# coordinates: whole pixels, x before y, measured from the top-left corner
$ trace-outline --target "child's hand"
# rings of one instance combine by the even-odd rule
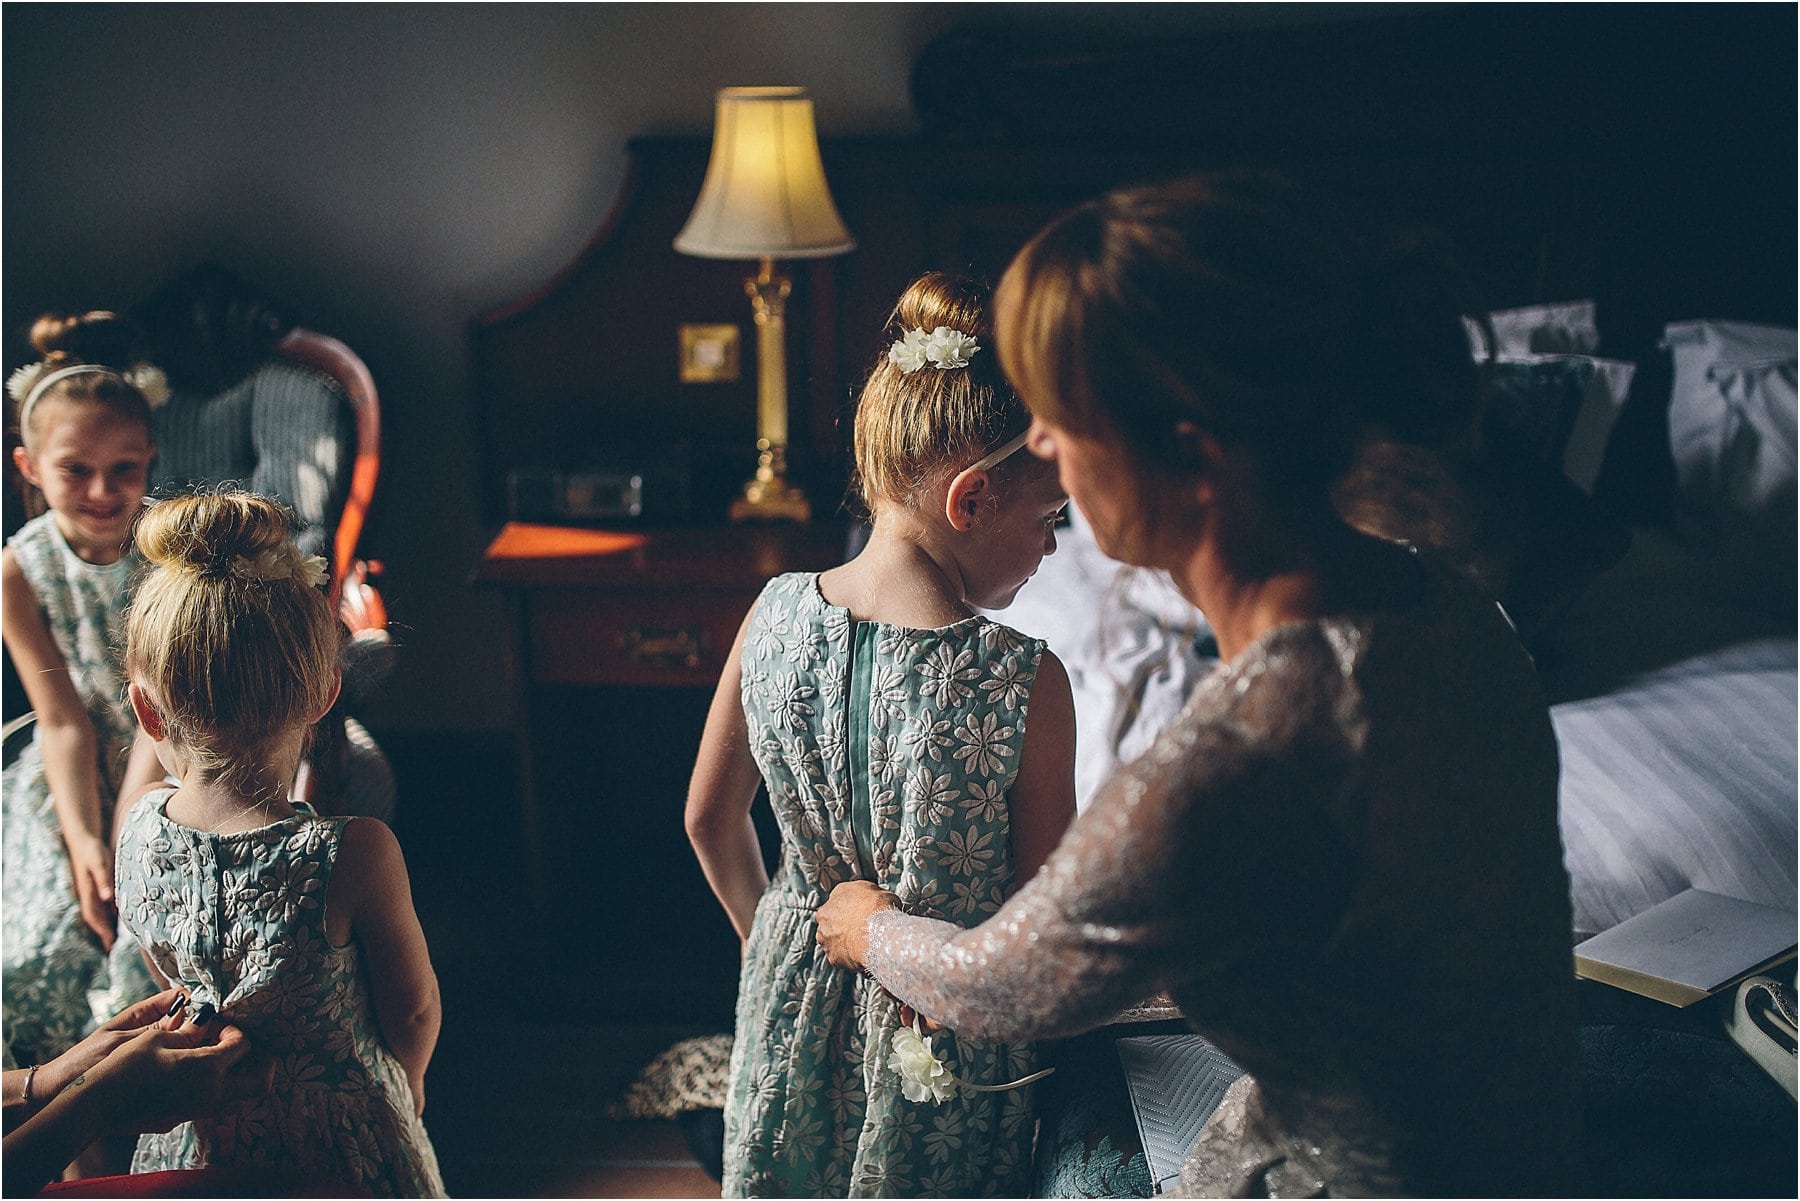
[[[81,834],[72,839],[66,838],[75,893],[84,923],[99,937],[103,949],[110,952],[115,936],[117,920],[113,882],[113,857],[105,839],[89,834]]]

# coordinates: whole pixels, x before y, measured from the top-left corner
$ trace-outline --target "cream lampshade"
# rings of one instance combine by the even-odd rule
[[[759,273],[746,281],[758,331],[758,468],[731,512],[733,520],[761,518],[809,520],[810,507],[803,493],[785,479],[788,432],[784,307],[792,282],[775,268],[776,259],[825,257],[845,253],[856,246],[835,207],[826,180],[815,131],[812,100],[798,87],[738,87],[718,92],[714,138],[700,196],[673,245],[678,252],[699,257],[758,261]]]

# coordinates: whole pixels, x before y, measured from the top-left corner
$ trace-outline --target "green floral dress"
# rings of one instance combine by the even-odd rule
[[[1023,1196],[1028,1188],[1033,1131],[1030,1086],[991,1093],[960,1089],[944,1101],[908,1101],[890,1061],[900,1024],[895,999],[864,976],[831,966],[815,943],[814,910],[841,880],[869,879],[894,892],[906,911],[974,926],[996,911],[1015,886],[1007,797],[1018,769],[1030,694],[1043,644],[980,616],[928,631],[858,621],[823,599],[812,574],[789,574],[767,584],[747,632],[742,661],[742,695],[751,744],[782,832],[781,860],[756,913],[741,976],[726,1114],[725,1196]],[[933,1038],[934,1050],[961,1081],[992,1086],[1023,1078],[1036,1068],[1032,1044],[967,1041],[946,1030]]]
[[[122,920],[169,980],[188,989],[193,1003],[209,1002],[277,1059],[273,1091],[208,1119],[183,1124],[168,1133],[142,1135],[131,1169],[136,1172],[196,1167],[266,1168],[335,1180],[374,1196],[443,1196],[444,1190],[435,1152],[418,1117],[404,1069],[382,1041],[359,946],[334,947],[326,933],[325,906],[343,827],[357,818],[322,818],[301,802],[290,818],[248,831],[216,835],[171,822],[163,810],[174,790],[157,790],[136,803],[121,834],[117,876]]]
[[[5,1066],[28,1066],[55,1056],[121,1007],[153,991],[150,977],[128,945],[113,959],[124,979],[115,999],[112,966],[96,937],[83,922],[73,887],[70,864],[35,735],[4,774],[0,827],[5,895],[0,986],[4,1001]],[[38,603],[51,638],[63,658],[95,732],[103,831],[109,831],[114,797],[123,777],[136,726],[127,705],[121,659],[123,616],[140,559],[133,551],[109,566],[86,563],[71,548],[48,512],[22,525],[8,545]]]

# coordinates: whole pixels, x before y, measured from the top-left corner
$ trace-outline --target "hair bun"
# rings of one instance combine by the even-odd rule
[[[897,335],[909,329],[917,329],[929,332],[941,326],[979,337],[991,331],[989,311],[990,290],[978,281],[945,273],[929,273],[912,282],[897,302],[891,323],[893,333]]]
[[[134,323],[110,311],[97,310],[79,314],[45,314],[32,324],[29,342],[51,364],[88,363],[124,370],[130,365],[140,334]]]
[[[139,520],[134,534],[139,553],[152,565],[209,576],[227,576],[237,558],[253,559],[266,552],[278,551],[289,541],[291,524],[288,512],[272,499],[234,488],[215,492],[177,496],[151,504]]]

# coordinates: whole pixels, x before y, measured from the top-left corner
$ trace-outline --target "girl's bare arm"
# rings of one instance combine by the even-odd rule
[[[10,548],[0,554],[0,633],[36,716],[38,744],[42,752],[45,775],[70,859],[75,889],[83,919],[110,951],[115,929],[111,832],[103,825],[96,733],[64,660],[44,622],[37,599]]]

